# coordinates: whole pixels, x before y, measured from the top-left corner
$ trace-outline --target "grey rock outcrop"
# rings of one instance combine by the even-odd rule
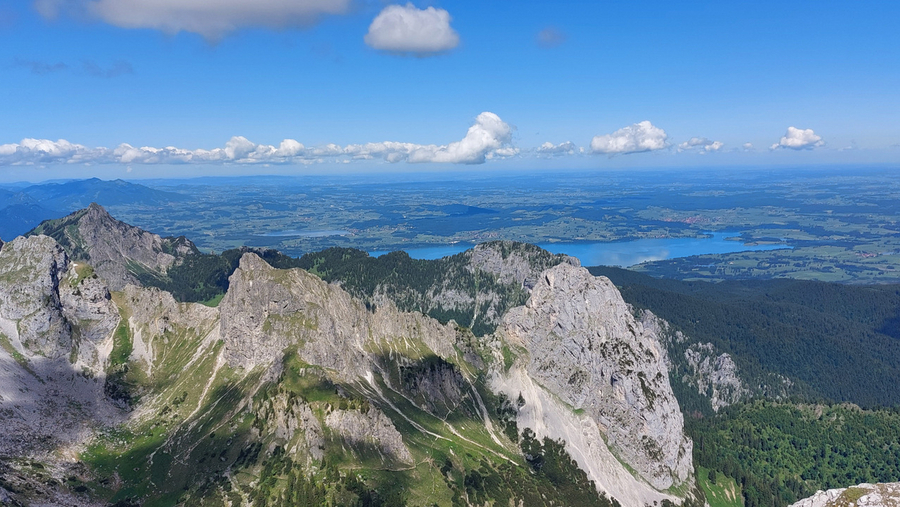
[[[92,203],[88,208],[80,210],[60,219],[44,222],[28,235],[45,234],[52,236],[63,245],[74,259],[87,261],[112,290],[121,290],[128,284],[140,284],[134,272],[141,271],[162,275],[181,258],[197,251],[193,243],[184,238],[164,238],[115,219],[102,207]]]
[[[257,411],[258,420],[264,421],[266,431],[270,432],[278,444],[286,446],[289,453],[293,455],[306,455],[308,462],[322,459],[324,455],[325,443],[323,430],[318,418],[314,414],[309,405],[299,398],[290,396],[281,390],[275,396],[266,400]]]
[[[60,307],[59,284],[68,267],[68,259],[62,248],[51,238],[44,236],[26,238],[21,237],[6,245],[0,253],[0,316],[5,322],[0,329],[6,336],[19,342],[30,351],[49,357],[56,357],[69,351],[71,336]]]
[[[493,274],[501,283],[522,285],[535,280],[544,270],[561,263],[565,263],[580,267],[580,261],[576,258],[563,255],[552,255],[536,246],[508,241],[496,241],[477,245],[469,252],[469,264],[471,270]]]
[[[692,474],[691,454],[692,444],[683,431],[683,418],[669,384],[663,351],[656,336],[645,330],[634,318],[612,283],[604,277],[594,277],[585,269],[565,263],[546,270],[536,284],[526,305],[509,310],[498,332],[510,343],[526,351],[525,368],[532,379],[577,411],[583,411],[602,429],[612,450],[655,488],[660,490],[684,483]]]
[[[455,328],[418,314],[401,312],[390,304],[382,305],[373,313],[337,285],[326,283],[317,277],[300,269],[280,270],[271,267],[254,253],[246,253],[241,258],[239,267],[229,279],[229,289],[219,306],[221,317],[221,336],[225,341],[225,357],[230,365],[247,369],[268,365],[282,358],[285,348],[296,345],[299,356],[308,363],[333,370],[346,382],[369,376],[376,367],[375,353],[383,346],[406,346],[419,341],[439,356],[448,357],[454,354]]]
[[[120,321],[120,315],[117,307],[113,301],[108,287],[99,279],[93,276],[83,277],[78,272],[79,267],[78,263],[71,262],[59,290],[61,309],[72,335],[69,359],[80,369],[89,368],[94,375],[100,375],[105,370],[108,353],[107,346],[108,340]]]
[[[325,417],[325,424],[340,435],[346,444],[354,448],[370,446],[378,450],[383,456],[392,460],[407,463],[412,463],[412,457],[409,450],[403,442],[402,436],[389,419],[378,408],[372,407],[364,412],[356,409],[348,410],[334,410]]]
[[[716,355],[714,347],[711,343],[698,343],[690,346],[684,353],[689,369],[693,371],[693,376],[686,375],[684,379],[687,383],[694,385],[699,392],[709,396],[713,410],[718,412],[720,409],[736,403],[750,394],[737,374],[737,367],[729,354],[723,353]]]
[[[853,487],[818,491],[815,495],[792,504],[791,507],[900,507],[900,483],[886,483],[870,484],[864,483]]]
[[[720,409],[741,401],[752,394],[739,375],[737,365],[729,354],[718,351],[712,343],[693,343],[679,330],[673,330],[670,324],[648,310],[641,310],[640,320],[644,328],[656,335],[664,346],[662,350],[670,349],[674,357],[666,356],[665,360],[668,370],[686,384],[694,388],[700,395],[708,398],[714,411],[718,412]]]

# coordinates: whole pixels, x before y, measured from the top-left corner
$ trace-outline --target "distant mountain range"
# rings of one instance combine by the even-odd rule
[[[181,194],[153,189],[146,186],[119,180],[107,181],[94,178],[60,183],[46,183],[22,187],[18,184],[5,187],[0,186],[0,238],[9,241],[29,231],[46,219],[58,218],[78,209],[85,208],[93,202],[105,206],[112,206],[130,204],[142,204],[150,206],[160,206],[170,202],[184,200],[188,197]]]

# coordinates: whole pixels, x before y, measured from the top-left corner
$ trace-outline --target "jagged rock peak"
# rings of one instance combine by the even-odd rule
[[[246,271],[270,271],[275,269],[266,262],[258,255],[252,252],[246,252],[241,257],[239,261],[239,268]]]
[[[584,268],[565,263],[547,269],[538,280],[527,303],[508,312],[499,330],[508,342],[527,351],[525,366],[530,377],[574,409],[588,414],[604,431],[612,449],[654,487],[660,490],[684,483],[692,474],[691,454],[692,444],[683,432],[683,418],[670,386],[662,348],[656,336],[637,322],[612,282],[604,277],[594,277]]]
[[[814,495],[793,504],[789,507],[900,507],[900,483],[885,483],[871,484],[865,483],[847,488],[833,489],[825,491],[819,491]]]
[[[95,202],[92,202],[86,209],[87,213],[99,214],[99,215],[107,217],[110,219],[115,220],[102,206]]]
[[[230,365],[247,369],[271,364],[281,359],[286,348],[296,345],[301,358],[308,363],[330,369],[343,379],[352,381],[370,375],[375,367],[369,345],[401,339],[418,340],[439,356],[446,357],[454,354],[455,326],[442,324],[421,314],[401,312],[392,304],[387,302],[372,312],[336,284],[329,284],[302,269],[277,269],[270,266],[256,254],[247,252],[241,257],[238,267],[229,279],[229,289],[219,306],[221,319],[220,333],[225,342],[225,359]]]
[[[560,254],[553,254],[535,245],[503,240],[505,241],[493,241],[479,244],[469,251],[471,269],[478,270],[496,275],[501,283],[510,283],[523,284],[529,279],[533,279],[547,268],[562,263],[567,263],[580,267],[580,261],[576,258]]]
[[[121,290],[128,284],[140,284],[134,267],[139,266],[139,271],[163,277],[168,269],[186,255],[198,252],[196,245],[184,238],[165,238],[115,219],[100,205],[93,203],[88,207],[61,218],[43,222],[27,235],[43,234],[53,237],[67,252],[72,259],[88,262],[113,290]]]

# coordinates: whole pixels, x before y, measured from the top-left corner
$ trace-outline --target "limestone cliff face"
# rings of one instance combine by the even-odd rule
[[[658,490],[684,483],[692,475],[691,442],[683,433],[683,418],[669,384],[663,352],[657,338],[636,321],[618,292],[607,278],[591,276],[587,270],[568,264],[561,264],[545,271],[535,285],[525,306],[512,309],[504,318],[499,333],[508,342],[524,351],[524,368],[531,379],[575,410],[586,413],[605,435],[612,450]]]
[[[0,253],[0,315],[3,320],[0,329],[7,337],[33,352],[50,357],[56,357],[68,351],[71,344],[71,333],[61,311],[59,290],[60,278],[68,269],[68,258],[60,246],[53,240],[45,236],[18,238],[5,246]]]
[[[643,310],[640,314],[640,320],[645,330],[649,330],[659,338],[665,349],[669,348],[674,356],[667,356],[665,361],[670,372],[686,384],[696,390],[701,396],[708,397],[713,410],[717,412],[723,408],[738,402],[750,396],[750,391],[740,377],[737,366],[730,355],[720,351],[711,343],[690,343],[688,338],[681,331],[673,330],[668,322],[658,317],[648,310]]]
[[[66,444],[82,439],[94,422],[115,419],[116,411],[104,398],[102,377],[111,345],[111,335],[119,321],[118,312],[105,285],[94,277],[82,277],[56,241],[46,236],[18,237],[0,250],[0,424],[5,430],[0,442],[0,454],[18,454],[45,447],[50,443]]]
[[[78,263],[71,263],[62,248],[51,238],[44,236],[35,236],[27,238],[21,237],[8,244],[0,253],[0,331],[8,341],[27,354],[36,354],[48,359],[69,358],[71,362],[98,372],[102,371],[104,359],[96,348],[107,339],[118,322],[119,316],[108,289],[100,280],[91,276],[83,277],[78,273]]]
[[[825,491],[819,491],[814,495],[791,505],[790,507],[895,507],[900,505],[900,483],[881,483],[877,484],[862,484],[847,488],[833,489]]]
[[[239,267],[229,279],[229,289],[219,306],[221,317],[221,336],[225,341],[225,357],[230,365],[247,369],[268,365],[280,360],[288,347],[295,346],[299,355],[305,362],[333,370],[344,380],[351,381],[369,376],[377,367],[376,354],[385,345],[403,346],[412,342],[422,342],[438,356],[454,355],[455,328],[418,314],[400,312],[390,304],[382,305],[373,313],[337,285],[329,284],[301,269],[279,270],[272,268],[255,254],[247,253],[241,258]]]

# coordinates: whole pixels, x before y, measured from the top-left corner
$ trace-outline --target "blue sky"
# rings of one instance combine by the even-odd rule
[[[351,166],[364,170],[441,170],[462,163],[479,166],[545,168],[665,167],[837,163],[896,163],[900,157],[900,1],[743,2],[709,1],[448,2],[397,4],[344,0],[255,0],[255,12],[233,6],[240,0],[192,0],[200,13],[191,17],[167,8],[164,0],[0,0],[0,157],[0,179],[118,174],[130,166],[133,176],[255,172],[301,172]],[[130,156],[84,151],[127,144],[135,148],[223,149],[235,135],[273,150],[250,148],[238,155]],[[422,17],[419,32],[368,36],[380,15],[387,24],[391,13]],[[66,140],[74,145],[54,156],[55,144],[25,152],[23,139]],[[277,149],[284,138],[302,142],[304,152],[286,157]],[[346,146],[386,141],[405,144],[366,151]],[[546,142],[565,145],[552,156],[535,151]],[[508,128],[481,123],[483,112],[491,112]],[[343,152],[315,150],[331,143]],[[470,126],[477,130],[460,146]],[[212,26],[220,18],[228,27]]]

